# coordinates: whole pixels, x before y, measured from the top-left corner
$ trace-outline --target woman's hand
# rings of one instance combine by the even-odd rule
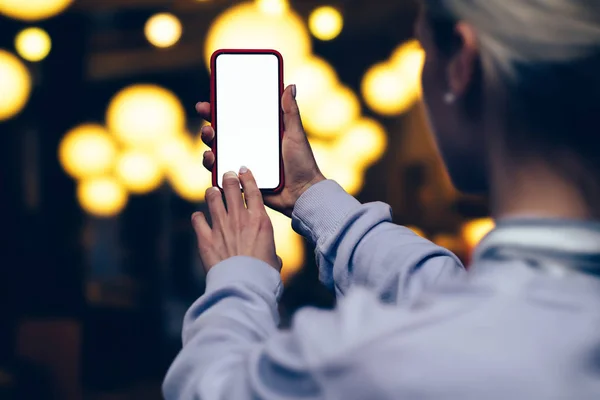
[[[265,209],[262,195],[251,172],[242,167],[239,177],[233,172],[229,172],[224,175],[223,188],[227,204],[227,211],[224,205],[221,192],[218,188],[213,187],[208,189],[205,195],[212,221],[212,229],[209,225],[204,215],[199,212],[192,215],[192,221],[197,238],[200,256],[207,272],[211,268],[222,261],[235,256],[248,256],[264,261],[280,272],[281,266],[281,260],[276,256],[273,227]],[[240,189],[240,182],[244,192],[244,197]]]
[[[296,201],[309,187],[325,179],[317,165],[303,128],[295,95],[296,87],[293,85],[286,88],[282,97],[282,103],[284,123],[284,132],[282,144],[282,153],[284,166],[285,180],[285,187],[280,193],[272,195],[265,195],[265,203],[270,207],[290,217]],[[212,147],[215,133],[211,126],[207,126],[202,129],[202,139],[207,145]],[[210,103],[203,102],[196,105],[197,112],[206,120],[210,120]],[[212,170],[215,161],[215,157],[212,151],[206,151],[204,155],[203,163],[208,170]]]

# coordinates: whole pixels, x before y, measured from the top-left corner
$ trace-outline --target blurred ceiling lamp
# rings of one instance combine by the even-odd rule
[[[182,198],[191,202],[196,202],[203,201],[206,189],[212,186],[212,177],[210,172],[203,167],[201,160],[188,160],[176,166],[169,174],[169,180],[174,191]]]
[[[182,34],[182,25],[179,19],[171,13],[161,13],[153,16],[146,22],[144,29],[145,36],[150,43],[156,47],[161,48],[171,47],[178,42]]]
[[[29,99],[32,87],[31,77],[27,67],[23,64],[21,60],[11,53],[4,50],[0,49],[0,86],[1,90],[0,101],[0,121],[6,120],[13,117],[23,110]]]
[[[374,111],[382,115],[390,116],[402,114],[412,107],[419,95],[419,85],[414,82],[409,80],[411,77],[405,78],[391,63],[379,63],[370,68],[366,73],[363,78],[361,86],[361,91],[366,104]]]
[[[33,62],[37,62],[42,60],[47,57],[51,49],[52,44],[51,39],[47,32],[41,28],[31,27],[32,28],[27,28],[18,33],[15,39],[15,47],[20,56],[24,59]]]
[[[157,146],[185,129],[185,111],[179,99],[170,91],[161,87],[153,85],[134,85],[124,89],[114,96],[109,105],[106,116],[107,125],[110,131],[121,141],[127,145],[141,147]]]
[[[289,4],[287,0],[256,0],[256,4],[259,6],[260,11],[268,15],[281,15],[286,12],[289,8]]]
[[[426,234],[425,233],[422,229],[415,226],[406,226],[406,228],[410,229],[412,232],[419,236],[423,238],[426,238]]]
[[[155,156],[160,164],[162,169],[168,173],[178,166],[190,160],[194,149],[194,144],[190,136],[182,133],[171,137],[159,146],[155,148]]]
[[[279,15],[266,14],[261,11],[258,4],[251,2],[243,2],[229,8],[215,18],[209,29],[205,42],[205,61],[208,69],[210,66],[210,57],[215,50],[225,48],[251,49],[264,48],[278,50],[282,54],[286,68],[299,64],[312,52],[310,36],[302,19],[290,9]]]
[[[112,138],[103,126],[94,124],[83,124],[74,128],[65,134],[59,145],[59,160],[63,169],[72,177],[78,179],[103,175],[108,173],[113,168],[117,150]]]
[[[352,195],[357,195],[362,190],[364,183],[364,175],[362,171],[339,162],[337,163],[330,163],[326,169],[322,169],[323,174],[329,179],[336,181],[339,185],[343,187],[345,191]]]
[[[150,155],[142,151],[136,150],[129,150],[120,154],[116,164],[115,172],[117,177],[121,183],[129,192],[137,194],[143,194],[151,192],[155,189],[162,183],[163,175],[158,162]]]
[[[285,80],[291,84],[295,84],[297,88],[297,95],[296,99],[302,114],[306,113],[312,107],[329,91],[333,90],[338,82],[337,74],[334,68],[321,58],[311,56],[299,65],[289,70],[285,76]]]
[[[329,6],[322,6],[314,10],[310,15],[308,21],[309,28],[314,37],[323,41],[331,40],[337,37],[341,33],[343,26],[343,16],[336,8]]]
[[[376,161],[384,154],[387,144],[387,137],[385,129],[382,125],[373,119],[363,118],[350,126],[338,140],[335,146],[336,159],[342,161],[349,162],[356,166],[367,167]]]
[[[336,161],[332,156],[333,152],[333,147],[328,143],[310,136],[308,139],[314,156],[318,166],[323,173],[329,170],[331,165]]]
[[[462,235],[465,242],[470,249],[473,249],[495,226],[493,219],[489,218],[482,218],[478,219],[472,220],[464,224],[462,230]]]
[[[406,82],[412,82],[415,86],[415,90],[420,96],[421,88],[421,75],[425,59],[425,52],[422,48],[419,42],[415,40],[411,40],[399,46],[393,53],[389,61],[398,72],[399,76]]]
[[[0,14],[3,14],[8,17],[20,20],[31,22],[49,18],[59,14],[65,10],[74,0],[0,0]]]
[[[340,86],[326,92],[316,103],[303,113],[303,120],[304,126],[309,133],[317,137],[326,138],[333,138],[338,135],[354,121],[360,116],[361,109],[359,100],[352,90],[346,87]]]
[[[116,179],[107,177],[97,177],[83,180],[79,182],[77,189],[77,197],[81,207],[88,213],[100,217],[110,217],[119,214],[127,203],[128,197],[127,192],[124,187],[120,185]]]
[[[297,272],[302,266],[304,262],[304,241],[299,235],[295,233],[291,226],[291,220],[282,214],[267,208],[267,212],[272,222],[274,230],[276,249],[278,256],[281,257],[283,263],[282,276],[284,280]]]

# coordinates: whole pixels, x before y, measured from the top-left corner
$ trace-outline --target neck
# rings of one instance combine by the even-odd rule
[[[491,165],[492,177],[491,201],[493,217],[499,219],[514,216],[523,216],[540,218],[587,220],[597,218],[597,211],[591,208],[589,199],[586,199],[576,179],[565,179],[566,174],[562,175],[556,172],[545,163],[541,162],[529,162],[518,166],[505,160],[499,160]]]

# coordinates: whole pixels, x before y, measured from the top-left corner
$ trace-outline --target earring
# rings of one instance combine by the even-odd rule
[[[444,96],[444,102],[449,105],[454,103],[456,100],[456,96],[455,94],[451,92],[447,92]]]

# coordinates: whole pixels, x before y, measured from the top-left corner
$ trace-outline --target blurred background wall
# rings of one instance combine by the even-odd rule
[[[186,308],[203,292],[203,273],[197,257],[188,216],[203,207],[203,192],[210,184],[210,174],[200,166],[204,146],[197,135],[205,122],[195,115],[194,103],[209,98],[208,58],[217,48],[275,48],[285,56],[285,84],[296,84],[304,124],[322,171],[364,202],[385,201],[393,206],[395,222],[411,226],[416,232],[456,252],[466,263],[473,245],[492,227],[485,200],[463,197],[451,187],[427,128],[420,99],[420,71],[425,55],[411,34],[418,7],[410,0],[296,0],[0,0],[0,197],[2,216],[0,263],[0,398],[51,399],[159,399],[161,379],[180,346],[180,324]],[[289,219],[272,213],[278,250],[283,260],[286,290],[281,307],[284,325],[295,309],[306,305],[332,307],[334,298],[317,283],[313,251],[291,228]]]

